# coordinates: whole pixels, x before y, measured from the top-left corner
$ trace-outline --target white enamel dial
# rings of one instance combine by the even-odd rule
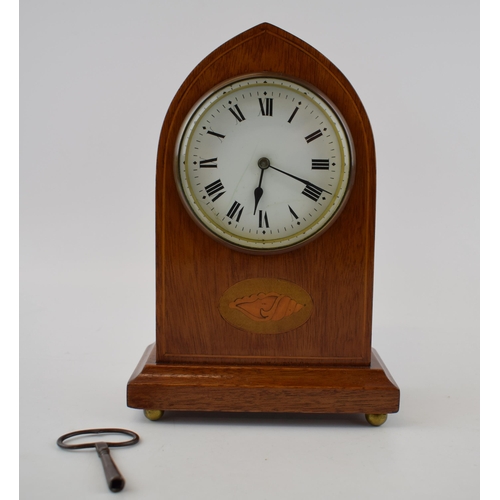
[[[304,243],[317,235],[329,225],[338,213],[347,197],[354,173],[352,148],[347,130],[339,114],[327,100],[305,85],[271,75],[248,77],[225,85],[214,91],[199,104],[190,115],[180,133],[176,165],[179,191],[191,215],[206,230],[226,243],[250,251],[283,251]]]

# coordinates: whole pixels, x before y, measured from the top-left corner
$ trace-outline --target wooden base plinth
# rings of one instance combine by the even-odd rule
[[[398,412],[400,391],[374,349],[372,352],[372,362],[370,367],[320,367],[175,365],[155,362],[155,344],[151,344],[146,350],[139,364],[128,382],[127,391],[127,405],[132,408],[174,411],[268,412],[321,413],[351,413],[382,414]]]

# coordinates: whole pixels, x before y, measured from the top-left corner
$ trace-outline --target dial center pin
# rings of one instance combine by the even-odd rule
[[[259,159],[257,163],[260,169],[264,170],[270,167],[270,161],[268,158],[264,157],[263,157]]]

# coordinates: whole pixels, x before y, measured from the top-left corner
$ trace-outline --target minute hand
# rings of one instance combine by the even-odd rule
[[[271,168],[280,172],[305,184],[306,184],[306,187],[309,186],[316,189],[331,195],[333,193],[331,193],[324,189],[306,180],[289,173],[279,169],[271,165],[268,167]]]

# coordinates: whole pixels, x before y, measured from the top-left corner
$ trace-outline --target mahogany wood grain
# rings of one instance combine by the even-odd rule
[[[359,97],[342,73],[320,53],[298,38],[270,24],[261,24],[227,42],[205,58],[187,78],[173,99],[164,122],[159,143],[157,171],[156,212],[157,278],[157,361],[174,363],[221,363],[299,365],[343,364],[368,366],[370,362],[374,247],[375,195],[375,157],[373,137],[369,121]],[[269,71],[309,82],[333,101],[341,112],[351,132],[356,156],[356,174],[351,194],[344,210],[333,226],[320,237],[300,249],[277,255],[250,255],[227,248],[202,232],[186,213],[176,189],[174,178],[176,140],[183,121],[200,97],[225,80],[262,71]],[[237,282],[252,278],[277,278],[291,281],[306,290],[312,298],[315,307],[311,318],[297,329],[276,335],[261,335],[240,330],[225,321],[218,312],[218,301],[225,291]]]
[[[313,413],[393,413],[399,410],[399,391],[374,350],[370,367],[275,366],[221,365],[217,366],[201,365],[173,365],[155,362],[155,346],[151,344],[146,351],[139,365],[129,381],[127,396],[129,407],[144,409],[148,408],[175,411],[282,412]]]

